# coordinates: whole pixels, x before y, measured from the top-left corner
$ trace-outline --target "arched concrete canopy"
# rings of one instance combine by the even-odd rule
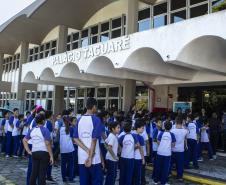
[[[184,63],[191,66],[199,67],[203,69],[207,69],[215,72],[226,73],[226,40],[222,38],[221,37],[208,35],[209,36],[204,36],[197,38],[193,40],[185,46],[179,54],[176,61],[180,61],[178,64],[180,65],[180,62],[183,64]]]
[[[29,83],[35,83],[36,81],[36,79],[34,73],[30,71],[31,72],[28,72],[22,80],[22,82]]]
[[[79,68],[76,63],[71,63],[73,62],[66,64],[62,69],[59,76],[61,77],[68,78],[75,78],[80,76],[80,72]]]
[[[195,72],[193,70],[183,67],[178,66],[164,62],[162,58],[159,53],[155,50],[151,48],[144,47],[136,50],[127,58],[122,68],[134,71],[136,71],[158,76],[163,76],[172,78],[179,79],[187,80],[192,78]]]
[[[100,9],[111,3],[116,0],[75,0],[66,0],[68,1],[61,0],[36,0],[36,1],[13,17],[4,24],[0,26],[0,52],[9,54],[13,54],[16,49],[19,45],[21,41],[25,41],[38,44],[51,29],[58,25],[65,25],[72,28],[80,30],[94,13]]]
[[[47,68],[43,70],[40,75],[39,79],[45,81],[43,80],[50,81],[54,80],[55,76],[53,70],[51,68]]]
[[[108,57],[104,56],[100,56],[100,57],[95,58],[89,65],[86,71],[86,73],[97,75],[119,79],[132,79],[140,81],[145,81],[152,82],[154,79],[154,77],[150,75],[140,73],[136,72],[129,71],[124,69],[116,68],[114,67],[113,63]]]

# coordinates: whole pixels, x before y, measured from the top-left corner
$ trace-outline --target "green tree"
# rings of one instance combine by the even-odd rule
[[[213,7],[212,12],[216,12],[221,11],[226,9],[226,0],[222,1],[223,0],[217,0],[219,1],[215,1]]]

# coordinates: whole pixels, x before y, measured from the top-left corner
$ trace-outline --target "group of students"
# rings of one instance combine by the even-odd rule
[[[28,127],[26,123],[26,117],[29,116],[30,112],[27,112],[25,116],[23,114],[19,114],[19,110],[16,108],[14,108],[13,113],[12,115],[9,111],[5,111],[2,119],[0,125],[1,146],[1,154],[5,154],[6,158],[12,156],[16,158],[23,155],[27,156],[26,155],[22,141],[23,137],[27,136],[28,131]]]
[[[24,134],[22,142],[18,142],[18,146],[24,147],[28,155],[27,185],[44,185],[47,179],[52,180],[51,176],[52,166],[58,155],[58,147],[61,158],[61,173],[63,182],[75,183],[74,179],[78,174],[81,185],[115,185],[118,170],[119,172],[119,185],[142,185],[146,184],[145,173],[146,162],[153,163],[153,171],[151,179],[153,184],[168,184],[168,179],[172,168],[176,167],[177,175],[178,180],[183,180],[183,168],[190,168],[190,162],[192,162],[194,168],[198,169],[198,158],[201,157],[202,149],[207,146],[209,154],[209,160],[213,159],[208,133],[208,122],[200,123],[198,114],[194,118],[190,114],[185,117],[178,114],[176,119],[159,117],[151,117],[141,112],[133,112],[125,116],[123,112],[111,114],[105,111],[97,112],[97,101],[93,98],[88,98],[86,105],[86,112],[77,118],[73,116],[71,111],[63,111],[63,113],[58,115],[55,123],[52,122],[52,111],[46,111],[40,106],[35,106],[30,113],[26,115],[26,119],[18,114],[18,109],[14,109],[14,113],[9,118],[6,113],[5,118],[2,122],[2,127],[6,136],[6,157],[10,156],[11,146],[11,140],[15,140],[13,133],[7,133],[16,128],[18,132],[22,129]],[[10,145],[8,140],[11,136]],[[106,176],[104,183],[104,175]],[[15,144],[13,147],[13,153]]]

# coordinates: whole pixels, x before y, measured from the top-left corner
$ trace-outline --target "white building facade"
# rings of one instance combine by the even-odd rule
[[[153,111],[162,111],[171,110],[174,101],[191,101],[200,107],[213,102],[212,94],[225,89],[226,73],[226,15],[224,0],[169,0],[165,1],[111,0],[86,1],[80,0],[76,1],[70,0],[66,2],[62,0],[49,1],[43,0],[38,0],[22,11],[0,27],[0,52],[1,88],[0,106],[17,103],[24,110],[28,110],[35,104],[43,105],[47,109],[58,113],[65,108],[73,108],[77,113],[81,113],[84,108],[86,99],[91,96],[97,98],[99,109],[122,110],[128,111],[131,105],[136,103],[138,108],[143,108]],[[219,93],[214,96],[218,99],[225,97]],[[198,91],[195,96],[191,94]],[[185,92],[190,92],[188,96]]]

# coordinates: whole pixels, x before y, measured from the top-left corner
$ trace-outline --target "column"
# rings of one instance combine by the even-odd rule
[[[60,113],[65,109],[64,100],[64,86],[55,86],[54,97],[54,105],[53,109],[54,114],[56,114]],[[64,26],[65,25],[60,25],[59,28],[58,38],[57,47],[57,51],[58,55],[60,53],[66,52],[67,37],[68,33],[68,27]]]
[[[2,81],[3,69],[3,68],[4,54],[2,53],[0,53],[0,81]]]
[[[22,65],[27,62],[28,58],[28,53],[29,43],[25,42],[21,42],[20,59],[19,64],[19,68],[18,79],[16,83],[17,83],[17,100],[20,105],[20,112],[24,111],[23,110],[23,106],[25,95],[25,89],[23,89],[23,86],[21,82],[22,70]]]
[[[138,28],[138,9],[139,3],[138,5],[138,0],[127,0],[127,6],[126,23],[127,27],[126,32],[127,35],[137,32]]]
[[[123,87],[123,99],[124,97],[123,106],[123,110],[127,112],[128,112],[132,104],[133,105],[135,103],[136,89],[136,81],[134,80],[125,80]]]

